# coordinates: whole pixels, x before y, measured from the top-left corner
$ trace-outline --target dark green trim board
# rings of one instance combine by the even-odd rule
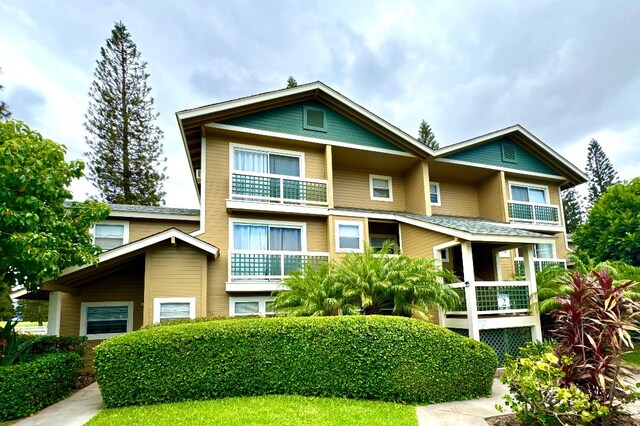
[[[454,160],[499,167],[522,171],[553,175],[563,175],[563,173],[552,168],[545,163],[539,158],[525,149],[517,143],[508,138],[502,138],[477,146],[472,147],[466,150],[454,153],[443,158]],[[509,155],[505,156],[505,147],[508,152]]]
[[[220,122],[223,124],[268,131],[335,141],[347,143],[354,145],[402,152],[404,150],[330,108],[317,101],[307,101],[267,110],[230,119]],[[326,112],[325,116],[324,129],[309,129],[304,118],[304,112],[307,107],[311,110],[320,110]]]

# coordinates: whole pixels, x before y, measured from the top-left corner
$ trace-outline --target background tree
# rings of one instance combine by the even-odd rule
[[[588,149],[586,171],[589,178],[588,185],[588,201],[590,205],[593,205],[607,189],[610,186],[618,182],[618,176],[610,161],[596,139],[592,139],[589,143]]]
[[[419,128],[419,133],[418,140],[424,144],[428,147],[435,150],[439,149],[439,143],[436,141],[435,136],[431,128],[423,118]]]
[[[8,120],[11,116],[11,112],[8,105],[4,101],[0,101],[0,120]],[[0,83],[0,90],[1,92],[4,88]]]
[[[37,322],[40,327],[48,320],[48,301],[36,300],[18,300],[15,312],[21,321]]]
[[[571,234],[584,222],[584,215],[580,199],[580,196],[575,188],[571,188],[561,192],[565,223],[567,232]]]
[[[574,241],[579,249],[585,252],[597,262],[609,260],[619,260],[635,266],[640,266],[640,206],[640,178],[636,178],[629,182],[611,186],[595,203],[589,212],[587,222],[574,233]]]
[[[288,81],[287,79],[287,84],[286,88],[298,87],[298,84],[296,80],[293,76],[289,76]]]
[[[89,179],[100,192],[103,200],[112,203],[147,205],[158,205],[163,203],[166,158],[162,158],[162,132],[155,122],[159,114],[154,112],[150,86],[146,83],[149,75],[146,71],[147,63],[141,60],[141,55],[123,23],[118,22],[101,50],[90,91],[90,101],[85,123],[85,127],[89,134],[86,140],[91,149],[87,154],[89,161]]]
[[[109,212],[108,205],[94,201],[74,202],[67,208],[63,202],[73,196],[68,188],[72,180],[82,177],[84,165],[82,161],[64,161],[66,148],[43,137],[20,122],[0,122],[0,282],[10,286],[23,285],[30,291],[37,290],[43,280],[56,278],[65,267],[96,262],[100,249],[92,244],[92,237],[88,230],[97,222],[106,218]]]
[[[0,321],[7,321],[13,318],[15,314],[14,307],[10,295],[10,290],[9,285],[0,282]]]

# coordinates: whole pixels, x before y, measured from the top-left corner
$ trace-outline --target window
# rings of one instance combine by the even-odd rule
[[[540,259],[554,259],[554,244],[535,244],[534,249],[534,257]]]
[[[450,262],[449,250],[448,248],[446,249],[441,249],[440,252],[442,262]]]
[[[230,297],[230,316],[247,316],[251,315],[262,316],[274,316],[275,314],[272,308],[273,298],[269,296],[256,296],[252,297]]]
[[[510,250],[506,250],[499,252],[499,257],[502,258],[509,258],[511,257],[510,252]]]
[[[336,221],[336,252],[363,252],[363,228],[361,222],[341,221]]]
[[[435,182],[430,182],[430,201],[432,205],[439,206],[441,205],[440,198],[440,190],[439,183]]]
[[[93,230],[94,240],[94,244],[100,247],[104,251],[119,247],[127,243],[128,243],[128,222],[123,222],[113,221],[111,222],[104,222],[96,224]]]
[[[302,172],[301,168],[302,162],[301,163],[302,154],[271,151],[235,147],[233,151],[233,167],[235,171],[281,175],[300,177]]]
[[[169,320],[189,318],[195,318],[196,312],[196,297],[184,297],[182,298],[155,298],[154,301],[153,319],[154,323],[164,322]]]
[[[288,226],[263,224],[233,223],[233,246],[235,250],[274,251],[303,251],[303,226]]]
[[[514,201],[542,204],[547,204],[547,191],[546,187],[536,186],[529,186],[517,184],[510,184],[511,196],[511,200]]]
[[[371,200],[386,201],[393,201],[392,184],[392,178],[388,176],[370,175],[370,196]]]
[[[103,339],[132,331],[133,323],[133,301],[126,302],[85,302],[81,303],[81,322],[80,335],[87,336],[89,340]]]
[[[308,106],[303,106],[303,129],[323,132],[327,132],[327,118],[325,110]]]

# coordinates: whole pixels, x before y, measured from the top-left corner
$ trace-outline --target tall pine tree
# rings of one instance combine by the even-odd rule
[[[11,116],[11,112],[8,105],[4,101],[0,101],[0,120],[8,120]],[[0,84],[0,91],[2,91],[4,87]]]
[[[419,133],[418,140],[424,144],[428,147],[435,150],[439,149],[439,143],[436,141],[435,136],[431,128],[423,118],[419,128]]]
[[[580,196],[575,188],[571,188],[561,192],[561,193],[565,222],[565,226],[568,233],[573,233],[584,221],[584,215],[581,203]]]
[[[618,176],[610,161],[596,139],[592,139],[589,143],[588,150],[586,170],[589,179],[588,184],[588,201],[590,205],[593,205],[607,189],[610,186],[618,182]]]
[[[149,205],[164,204],[163,198],[165,194],[163,187],[166,158],[162,158],[162,132],[155,122],[159,114],[153,111],[154,99],[150,96],[151,89],[147,83],[149,75],[146,71],[147,63],[141,60],[141,55],[123,23],[117,22],[106,45],[102,47],[89,94],[90,100],[85,126],[89,136],[85,139],[91,149],[88,153],[88,178],[101,193],[101,198],[110,203]]]
[[[287,79],[287,84],[286,88],[298,87],[298,84],[296,80],[293,76],[289,76],[288,81]]]

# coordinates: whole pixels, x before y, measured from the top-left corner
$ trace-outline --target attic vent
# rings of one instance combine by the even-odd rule
[[[501,145],[502,156],[502,160],[503,162],[512,163],[517,163],[517,157],[516,148],[514,144],[510,143],[504,143],[504,141]]]
[[[326,124],[326,113],[324,110],[305,106],[303,110],[303,129],[325,132],[327,131]]]

